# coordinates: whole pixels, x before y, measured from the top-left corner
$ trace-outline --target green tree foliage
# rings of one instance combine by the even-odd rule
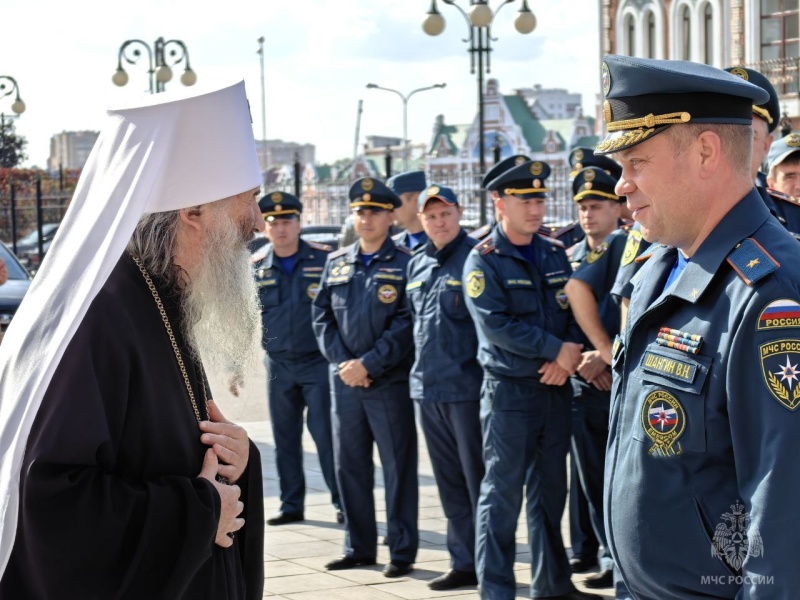
[[[0,116],[0,167],[5,168],[14,168],[18,166],[28,158],[24,151],[27,144],[27,139],[16,133],[14,122],[11,118]]]

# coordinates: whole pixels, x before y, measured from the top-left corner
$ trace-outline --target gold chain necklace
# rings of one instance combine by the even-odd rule
[[[159,310],[161,318],[163,322],[172,346],[178,365],[180,369],[197,422],[201,422],[202,418],[198,408],[185,365],[170,323],[157,290],[149,274],[142,264],[138,256],[130,255],[141,272],[147,284]],[[201,384],[206,405],[206,411],[208,400],[206,387],[201,373],[197,375]]]

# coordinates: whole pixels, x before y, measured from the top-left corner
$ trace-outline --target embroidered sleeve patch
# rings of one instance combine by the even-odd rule
[[[643,428],[648,437],[652,440],[653,444],[649,450],[650,455],[657,457],[670,457],[682,454],[682,449],[678,440],[684,432],[686,424],[686,418],[684,410],[677,398],[665,390],[656,390],[648,395],[643,404],[641,416]]]
[[[465,283],[466,283],[467,293],[469,297],[476,298],[480,296],[485,289],[485,277],[483,271],[478,270],[474,270],[467,275]]]
[[[624,266],[633,262],[637,255],[642,238],[641,232],[637,230],[631,230],[628,235],[620,265]]]
[[[800,303],[789,299],[781,299],[770,302],[762,311],[756,327],[758,330],[771,329],[794,328],[800,327]]]
[[[791,411],[796,410],[800,404],[800,380],[798,376],[800,372],[800,339],[782,339],[763,344],[759,348],[759,352],[764,380],[767,387],[772,396],[782,405]]]

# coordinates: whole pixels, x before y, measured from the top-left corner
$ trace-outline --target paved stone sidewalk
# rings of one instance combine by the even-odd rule
[[[304,437],[305,465],[307,492],[304,522],[266,528],[265,547],[265,569],[266,577],[264,598],[294,600],[421,600],[439,598],[473,600],[478,597],[474,587],[446,592],[433,592],[425,584],[450,568],[446,546],[446,521],[441,507],[424,440],[420,433],[420,461],[419,470],[420,504],[419,512],[420,546],[414,572],[407,577],[390,580],[382,576],[381,569],[389,561],[388,547],[379,545],[378,565],[333,573],[324,570],[324,563],[342,554],[343,528],[336,523],[334,511],[320,471],[313,442],[307,432]],[[243,423],[262,453],[265,514],[270,515],[279,508],[279,491],[274,464],[274,448],[269,421]],[[515,568],[518,587],[517,598],[529,598],[530,564],[523,510],[517,532],[517,559]],[[385,508],[383,492],[383,476],[376,452],[375,497],[380,536],[385,534]],[[604,590],[603,598],[614,598],[612,590]],[[572,578],[581,590],[580,582],[586,575]],[[563,522],[564,536],[568,539],[566,518]]]

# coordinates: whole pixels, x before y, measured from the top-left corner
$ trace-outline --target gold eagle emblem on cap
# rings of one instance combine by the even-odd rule
[[[533,187],[538,189],[539,188],[543,185],[542,184],[541,180],[537,179],[534,179],[532,182]]]
[[[584,181],[588,182],[592,182],[595,178],[596,176],[595,172],[591,170],[587,170],[584,174]]]
[[[428,188],[427,193],[431,196],[439,193],[440,189],[437,185],[433,185]]]
[[[532,175],[537,176],[541,174],[543,170],[543,165],[540,161],[536,161],[532,163],[530,167],[530,171]]]
[[[602,83],[604,95],[608,96],[611,86],[611,78],[609,69],[607,63],[604,61],[602,64],[601,69]]]
[[[282,193],[276,191],[271,194],[270,197],[271,200],[276,203],[281,201],[282,197]]]
[[[745,69],[740,67],[735,68],[731,69],[730,73],[746,81],[749,81],[749,75]]]
[[[518,166],[524,163],[526,159],[524,157],[520,156],[515,159],[515,166]]]
[[[371,178],[366,178],[362,181],[361,186],[364,191],[369,191],[374,188],[374,183]]]
[[[800,147],[800,134],[793,134],[788,135],[786,141],[787,146],[793,148]]]

